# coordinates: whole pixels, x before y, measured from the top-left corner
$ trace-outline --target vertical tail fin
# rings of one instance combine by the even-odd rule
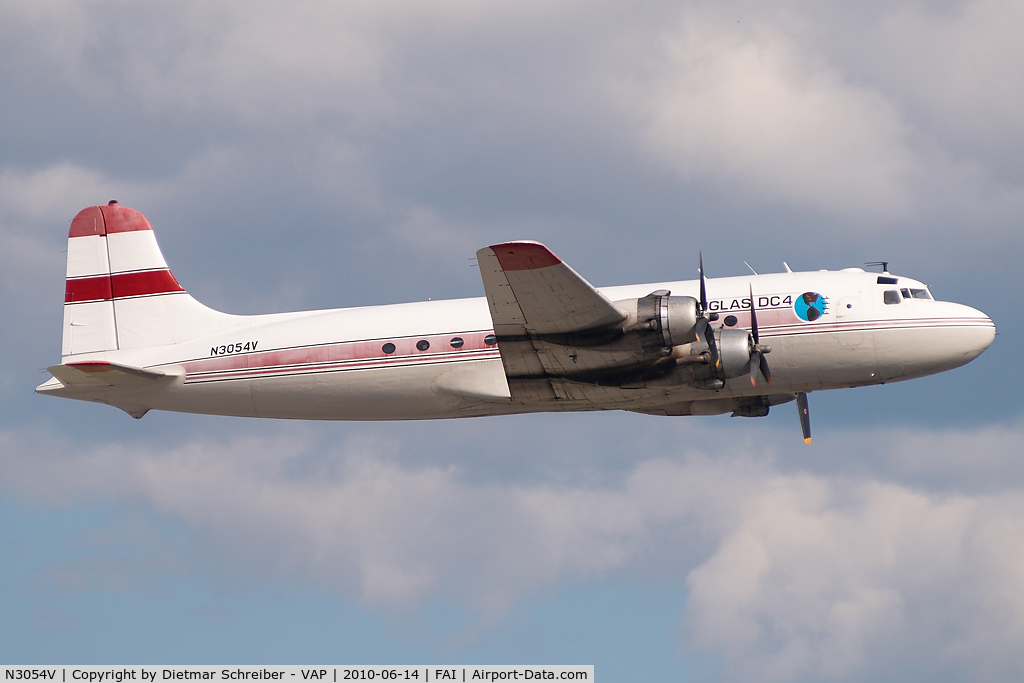
[[[188,295],[169,270],[156,241],[151,225],[141,213],[112,201],[108,205],[85,208],[72,221],[69,233],[62,355],[66,357],[88,353],[173,344],[238,325],[238,318],[209,309]]]

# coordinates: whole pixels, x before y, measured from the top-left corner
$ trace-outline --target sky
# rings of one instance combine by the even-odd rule
[[[702,2],[215,2],[9,1],[0,4],[0,648],[2,663],[593,663],[600,681],[1004,681],[1024,678],[1024,371],[1015,343],[1024,331],[1020,292],[1024,231],[1024,5],[1014,0]],[[540,239],[596,286],[695,278],[700,249],[711,277],[773,271],[835,269],[886,259],[892,271],[928,282],[937,297],[974,306],[991,316],[1000,332],[991,348],[967,367],[907,383],[810,395],[814,445],[804,446],[791,404],[759,419],[653,417],[621,413],[538,415],[410,423],[308,423],[151,413],[138,422],[108,407],[35,395],[59,357],[67,226],[79,209],[114,199],[147,215],[175,276],[195,298],[221,311],[256,313],[483,295],[474,251],[503,239]]]

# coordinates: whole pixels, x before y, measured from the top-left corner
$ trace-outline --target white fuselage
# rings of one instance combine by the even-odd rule
[[[593,393],[581,386],[580,399],[528,404],[511,401],[498,346],[493,343],[491,315],[485,298],[436,301],[270,315],[238,316],[231,329],[177,344],[65,356],[64,362],[103,361],[167,371],[175,379],[132,391],[121,389],[114,401],[101,390],[72,397],[172,411],[258,417],[343,420],[427,419],[558,410],[622,409],[655,412],[662,406],[676,406],[674,414],[709,414],[728,411],[737,397],[795,393],[901,381],[962,366],[981,354],[994,339],[995,326],[984,313],[960,304],[899,296],[899,303],[884,303],[884,291],[927,290],[922,284],[899,276],[899,285],[877,284],[878,274],[852,269],[846,271],[785,273],[708,280],[709,309],[720,314],[714,326],[750,327],[749,289],[753,289],[762,342],[771,345],[772,386],[752,385],[747,376],[733,378],[717,391],[655,382]],[[697,281],[600,288],[611,301],[642,297],[655,290],[671,290],[673,295],[697,296]],[[816,292],[822,299],[809,321],[801,318],[799,296]],[[62,395],[58,382],[51,393]]]

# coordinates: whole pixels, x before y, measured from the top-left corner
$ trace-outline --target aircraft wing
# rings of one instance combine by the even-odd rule
[[[515,241],[486,247],[476,253],[499,348],[514,400],[529,402],[554,400],[558,397],[547,377],[565,375],[569,362],[573,371],[581,371],[579,355],[554,354],[545,338],[594,332],[616,327],[627,317],[601,293],[542,244],[528,241]]]

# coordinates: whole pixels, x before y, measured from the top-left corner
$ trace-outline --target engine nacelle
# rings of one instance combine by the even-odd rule
[[[737,377],[748,374],[750,359],[754,344],[752,336],[748,330],[719,328],[714,330],[714,336],[720,360],[719,375],[725,379]]]
[[[698,304],[696,298],[685,296],[670,296],[668,290],[660,290],[639,299],[623,300],[615,302],[616,307],[626,312],[628,317],[623,329],[630,331],[639,331],[642,346],[651,355],[668,355],[672,347],[693,342],[696,338],[696,329],[698,318]]]

